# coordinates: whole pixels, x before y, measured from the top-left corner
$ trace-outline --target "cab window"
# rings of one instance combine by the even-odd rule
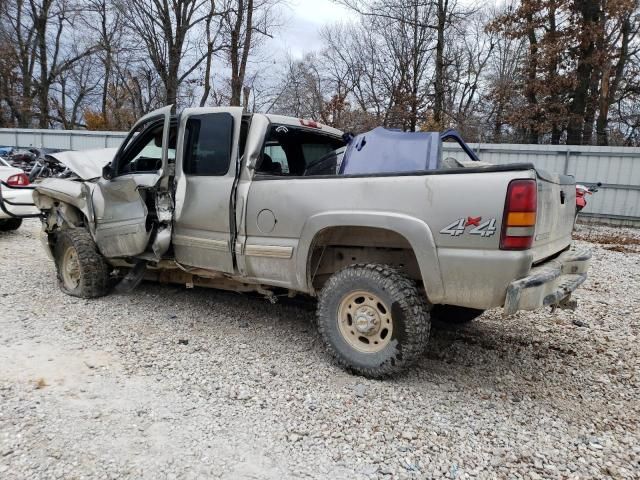
[[[300,128],[288,125],[280,125],[276,124],[271,126],[267,136],[262,154],[256,169],[257,175],[286,176],[303,176],[310,165],[313,165],[332,152],[346,145],[342,138],[327,134],[318,130],[307,128]]]
[[[162,166],[162,146],[164,121],[155,121],[150,124],[145,124],[140,126],[139,131],[134,131],[123,154],[118,160],[116,175],[122,175],[133,173],[152,173],[158,171]],[[168,158],[169,162],[175,161],[175,149],[176,125],[171,125],[168,149]]]
[[[194,115],[187,120],[184,151],[183,168],[184,173],[188,175],[215,176],[223,176],[228,172],[231,158],[233,131],[233,117],[227,113],[213,113],[202,115]]]

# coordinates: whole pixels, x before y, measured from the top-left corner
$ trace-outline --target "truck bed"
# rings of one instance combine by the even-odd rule
[[[535,169],[531,163],[482,166],[412,172],[355,175],[296,177],[256,176],[250,187],[243,232],[248,245],[278,246],[288,248],[293,252],[291,258],[245,257],[244,273],[257,280],[275,278],[279,285],[297,290],[310,291],[308,280],[295,272],[306,272],[307,255],[316,231],[338,225],[356,226],[361,224],[389,230],[403,235],[413,248],[420,266],[420,275],[430,301],[479,308],[489,308],[503,305],[508,284],[515,279],[525,277],[535,262],[560,252],[571,243],[572,208],[573,198],[568,177],[555,177]],[[522,179],[538,179],[540,226],[536,225],[537,238],[532,249],[518,252],[500,250],[500,235],[507,189],[511,180]],[[255,219],[265,210],[273,213],[276,228],[267,233],[261,231]],[[456,231],[448,227],[457,222],[475,221],[475,227],[486,226],[484,235],[472,225]],[[563,205],[560,199],[560,191],[566,192]]]

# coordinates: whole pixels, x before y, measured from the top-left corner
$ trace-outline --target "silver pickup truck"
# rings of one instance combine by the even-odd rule
[[[318,298],[317,325],[327,348],[341,366],[371,378],[394,374],[416,360],[426,348],[432,315],[447,321],[469,321],[488,309],[502,306],[506,314],[543,307],[571,306],[570,294],[585,280],[591,253],[571,248],[576,195],[573,178],[537,170],[532,164],[495,165],[442,158],[440,141],[417,134],[376,130],[352,138],[335,129],[309,121],[274,115],[246,114],[239,108],[187,108],[176,117],[167,106],[140,119],[117,151],[67,152],[57,157],[75,173],[72,179],[46,179],[36,186],[33,200],[42,213],[43,239],[56,264],[60,286],[68,294],[88,298],[107,294],[113,288],[128,292],[143,279],[260,293],[275,301],[279,295],[304,294]]]

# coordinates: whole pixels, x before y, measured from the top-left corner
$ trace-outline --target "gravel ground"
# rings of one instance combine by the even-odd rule
[[[53,267],[39,243],[37,222],[29,221],[17,232],[0,237],[0,479],[203,478],[254,479],[271,478],[640,478],[640,255],[593,244],[595,255],[589,280],[575,295],[581,304],[576,312],[521,313],[505,320],[494,310],[462,329],[435,326],[427,354],[417,366],[398,378],[378,382],[348,375],[330,362],[312,325],[313,305],[286,301],[273,306],[261,298],[209,290],[144,284],[131,294],[86,301],[63,295],[56,286]],[[615,235],[616,229],[580,228]]]

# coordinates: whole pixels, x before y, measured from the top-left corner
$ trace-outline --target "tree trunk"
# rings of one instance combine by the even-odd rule
[[[101,113],[106,126],[107,118],[107,103],[109,84],[111,76],[112,62],[112,45],[108,41],[110,33],[107,26],[107,18],[106,3],[104,0],[100,5],[101,30],[102,38],[105,42],[105,48],[104,73],[101,103]]]
[[[603,146],[608,145],[608,133],[607,131],[609,118],[608,118],[610,106],[613,104],[616,98],[618,88],[624,74],[626,64],[629,58],[629,44],[631,37],[631,25],[630,16],[626,16],[623,21],[621,29],[621,42],[618,60],[615,66],[614,77],[612,82],[610,78],[610,69],[608,68],[603,72],[603,76],[601,84],[600,103],[598,117],[596,121],[596,126],[597,144]]]
[[[599,14],[599,3],[592,0],[582,0],[577,3],[581,14],[580,39],[580,45],[578,49],[578,66],[576,72],[576,88],[574,89],[572,102],[569,107],[569,118],[567,130],[567,144],[572,145],[580,145],[582,142],[582,135],[584,128],[584,122],[588,100],[589,89],[591,82],[595,49],[595,43],[593,39],[593,32],[597,25]]]
[[[46,41],[47,22],[48,12],[51,1],[44,1],[41,11],[34,11],[34,24],[36,32],[36,39],[38,51],[38,61],[40,69],[40,75],[38,89],[38,99],[40,111],[38,127],[44,129],[48,127],[49,113],[49,87],[50,89],[48,62],[48,55]]]
[[[527,136],[527,143],[534,144],[539,144],[538,117],[538,105],[536,84],[538,65],[538,44],[535,29],[533,25],[533,19],[531,13],[526,17],[528,25],[527,34],[529,45],[529,55],[527,69],[527,82],[525,88],[525,95],[528,105],[528,109],[526,126]]]
[[[591,79],[585,112],[584,123],[582,135],[582,145],[591,145],[592,141],[594,124],[598,100],[600,78],[600,73],[595,67],[592,72]]]
[[[180,53],[182,50],[182,46],[176,46],[178,40],[176,39],[170,49],[169,56],[169,63],[165,85],[166,105],[173,105],[172,111],[175,112],[177,107],[177,98],[179,83]]]
[[[609,84],[610,79],[608,70],[604,72],[601,84],[600,101],[598,116],[596,122],[596,129],[597,145],[602,146],[608,146],[608,134],[607,130],[608,124],[608,115],[610,106],[609,97],[610,97],[609,92],[610,87]]]
[[[240,106],[242,86],[242,80],[240,77],[240,38],[244,17],[244,4],[243,0],[237,0],[237,17],[233,28],[231,32],[230,45],[231,80],[231,91],[230,106]]]
[[[213,5],[212,5],[210,14],[206,21],[205,27],[207,39],[207,54],[205,66],[205,73],[203,81],[203,92],[199,104],[200,107],[204,107],[211,91],[211,77],[212,59],[214,46],[214,42],[211,36],[211,23],[213,16]]]
[[[556,145],[560,143],[562,132],[561,122],[562,102],[554,88],[549,99],[549,106],[547,115],[551,123],[551,144]],[[547,35],[553,45],[558,42],[558,35],[556,21],[557,11],[553,2],[549,6],[548,18],[549,30]],[[551,52],[552,57],[548,61],[548,82],[552,85],[556,85],[558,81],[558,54],[555,50]]]
[[[444,57],[445,38],[444,37],[446,25],[448,5],[448,0],[438,0],[437,7],[437,33],[436,50],[434,88],[435,92],[434,98],[433,119],[436,128],[443,128],[444,97],[445,93],[444,84],[444,76],[445,72]]]

